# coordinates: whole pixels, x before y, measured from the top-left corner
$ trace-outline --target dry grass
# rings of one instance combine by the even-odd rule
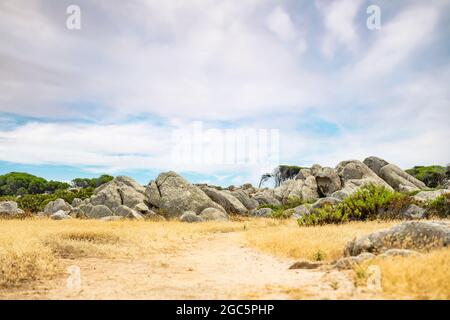
[[[381,282],[384,294],[389,298],[396,299],[442,299],[446,300],[450,299],[450,248],[447,248],[439,250],[435,250],[417,257],[393,257],[382,259],[376,259],[359,267],[359,272],[360,278],[364,278],[364,270],[370,265],[377,265],[381,271]]]
[[[260,220],[248,220],[224,222],[210,222],[198,224],[187,224],[175,221],[165,222],[120,221],[108,222],[89,220],[78,220],[56,221],[45,219],[28,219],[16,219],[0,220],[0,287],[12,287],[19,286],[27,281],[42,280],[62,273],[59,258],[72,259],[88,257],[117,258],[145,258],[156,252],[174,252],[181,249],[186,244],[209,233],[240,231],[265,227],[266,223]]]
[[[252,246],[271,254],[289,258],[315,260],[333,260],[342,256],[344,248],[347,242],[355,237],[388,227],[395,224],[395,222],[356,222],[339,225],[331,225],[312,227],[299,227],[295,221],[287,221],[282,225],[275,225],[271,227],[267,227],[263,232],[247,232],[246,236],[248,243]]]

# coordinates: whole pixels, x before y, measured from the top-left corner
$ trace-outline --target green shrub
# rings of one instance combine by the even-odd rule
[[[434,200],[428,202],[427,205],[428,210],[427,211],[428,216],[433,216],[443,218],[449,218],[450,216],[450,193],[446,193],[446,194],[440,196]]]
[[[52,194],[27,194],[19,197],[7,196],[0,197],[0,201],[16,201],[19,207],[25,211],[36,212],[42,211],[47,204],[51,201],[61,198],[70,204],[73,200],[75,198],[85,199],[90,197],[93,193],[94,188],[86,188],[76,191],[58,190]]]
[[[309,226],[329,224],[338,224],[350,221],[361,220],[361,221],[381,219],[390,219],[398,217],[400,213],[404,210],[411,204],[416,202],[411,196],[391,191],[383,186],[378,186],[371,184],[367,184],[351,195],[346,198],[336,206],[328,205],[321,208],[314,209],[308,214],[296,220],[300,226]]]
[[[271,218],[284,219],[291,217],[294,213],[293,207],[294,208],[300,205],[302,205],[308,203],[297,198],[290,198],[286,203],[279,205],[274,205],[266,204],[260,205],[259,204],[258,209],[265,208],[269,208],[273,210],[273,213],[271,214]]]
[[[348,216],[343,214],[341,210],[331,205],[326,205],[321,208],[317,208],[312,210],[310,214],[300,217],[297,221],[300,226],[313,226],[329,224],[337,224],[344,223],[348,221]]]
[[[424,183],[429,187],[434,188],[442,185],[446,177],[446,168],[442,166],[435,165],[431,166],[416,166],[411,169],[405,171]]]

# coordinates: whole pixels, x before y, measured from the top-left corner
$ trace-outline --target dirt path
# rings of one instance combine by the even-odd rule
[[[357,293],[348,274],[336,271],[314,270],[287,270],[293,261],[279,259],[244,246],[240,233],[224,233],[209,235],[195,242],[182,244],[178,252],[167,254],[163,253],[136,260],[125,260],[90,258],[63,261],[66,266],[77,265],[81,272],[81,289],[77,290],[67,288],[65,277],[37,284],[30,288],[4,292],[0,292],[0,298],[13,299],[254,299],[342,299],[362,298],[361,294]]]

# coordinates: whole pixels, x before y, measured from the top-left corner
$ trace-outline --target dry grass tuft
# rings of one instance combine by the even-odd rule
[[[263,232],[246,232],[246,239],[251,246],[271,254],[296,259],[305,259],[318,261],[325,260],[334,260],[341,257],[346,243],[355,237],[388,227],[396,223],[394,222],[355,222],[339,225],[331,225],[312,227],[300,227],[293,221],[286,221],[283,225],[279,224],[267,227]]]
[[[377,265],[381,271],[381,281],[384,294],[391,298],[400,299],[442,299],[446,300],[450,299],[450,247],[425,253],[419,256],[379,258],[360,266],[358,269],[359,274],[364,275],[366,268],[370,265]]]

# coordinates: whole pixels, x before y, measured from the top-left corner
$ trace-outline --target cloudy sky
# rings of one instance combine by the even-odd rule
[[[262,161],[255,163],[206,163],[174,162],[174,132],[188,129],[195,123],[217,131],[249,129],[279,131],[279,163],[306,166],[316,163],[332,166],[345,159],[362,159],[370,155],[377,155],[404,168],[416,165],[450,163],[450,1],[374,1],[352,0],[325,1],[273,0],[128,0],[98,0],[82,1],[24,0],[0,1],[0,172],[25,171],[51,179],[70,180],[75,177],[91,177],[103,173],[130,175],[145,184],[161,171],[176,170],[192,181],[224,185],[257,182],[261,173],[270,170],[272,164]],[[68,30],[66,8],[77,4],[81,10],[81,30]],[[381,29],[369,29],[367,7],[372,4],[378,5],[381,11]],[[211,143],[216,147],[221,143],[215,140]],[[215,153],[212,148],[203,153]]]

